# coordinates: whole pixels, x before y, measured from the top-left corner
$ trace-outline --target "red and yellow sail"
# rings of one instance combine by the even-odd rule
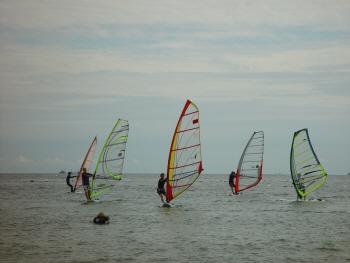
[[[168,181],[167,182],[166,196],[168,202],[183,192],[193,184],[202,171],[202,161],[201,150],[200,133],[199,112],[197,107],[191,101],[187,100],[176,127],[171,144],[168,161],[167,176]]]

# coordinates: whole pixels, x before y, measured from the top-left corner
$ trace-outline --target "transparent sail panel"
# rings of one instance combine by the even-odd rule
[[[256,185],[260,182],[262,174],[263,157],[264,149],[264,133],[261,131],[257,132],[254,132],[252,136],[246,146],[243,152],[237,169],[236,188],[237,192],[245,190],[250,188]]]
[[[129,131],[129,126],[128,121],[119,119],[109,136],[101,152],[101,154],[95,170],[95,175],[93,180],[91,196],[95,196],[107,190],[116,184],[121,178],[124,161],[126,146],[127,139]]]

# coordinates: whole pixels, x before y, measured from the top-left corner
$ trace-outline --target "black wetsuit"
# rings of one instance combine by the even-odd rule
[[[105,217],[96,217],[94,218],[93,223],[100,224],[110,223],[109,222],[110,218],[107,216]]]
[[[164,187],[164,185],[167,180],[168,179],[159,179],[158,184],[157,193],[159,194],[163,194],[165,195],[166,193]]]
[[[86,175],[93,175],[89,173],[82,173],[82,184],[85,185],[89,185],[89,177]]]
[[[229,176],[229,185],[233,185],[231,186],[235,187],[234,180],[235,177],[236,179],[237,175],[236,174],[232,174],[232,172]]]
[[[71,187],[71,192],[74,192],[74,188],[73,187],[70,183],[70,178],[74,178],[72,176],[71,177],[69,173],[66,178],[66,181],[67,185]]]

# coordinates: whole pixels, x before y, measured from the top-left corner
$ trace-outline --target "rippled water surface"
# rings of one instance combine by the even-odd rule
[[[283,201],[279,199],[296,200],[295,190],[291,186],[290,175],[264,175],[263,181],[256,187],[246,191],[242,196],[229,196],[228,175],[201,175],[191,188],[172,201],[176,207],[163,208],[156,190],[159,175],[137,175],[127,174],[119,184],[107,193],[99,195],[101,202],[83,204],[84,195],[70,193],[63,174],[1,174],[0,179],[0,186],[2,197],[0,208],[0,254],[1,262],[180,262],[350,262],[350,176],[329,175],[324,186],[311,194],[308,198],[321,198],[326,202],[307,202]],[[110,216],[112,222],[107,225],[96,225],[90,222],[101,211]]]

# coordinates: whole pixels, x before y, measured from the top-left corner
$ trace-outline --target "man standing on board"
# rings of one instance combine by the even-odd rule
[[[70,183],[70,178],[73,178],[77,176],[71,176],[71,172],[68,172],[68,174],[66,178],[66,181],[67,185],[71,187],[71,192],[74,192],[74,188],[73,187]]]
[[[163,198],[163,194],[166,198],[166,193],[164,187],[164,185],[167,180],[168,179],[164,179],[164,173],[161,173],[160,178],[158,182],[158,184],[157,193],[158,193],[160,197],[162,202],[165,203]]]
[[[91,188],[89,184],[89,177],[93,177],[93,175],[89,173],[86,172],[86,168],[83,168],[82,178],[82,182],[85,193],[86,198],[87,200],[91,200],[90,196]]]
[[[237,194],[235,190],[235,187],[234,180],[237,176],[235,172],[233,170],[229,176],[229,184],[231,188],[233,194],[235,195]]]

